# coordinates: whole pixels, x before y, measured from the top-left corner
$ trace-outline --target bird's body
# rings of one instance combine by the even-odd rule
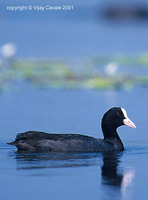
[[[9,143],[7,144],[14,145],[18,148],[18,150],[38,151],[57,152],[94,152],[115,151],[122,151],[124,148],[123,144],[116,130],[118,127],[125,124],[133,128],[135,128],[135,126],[133,122],[127,117],[126,111],[122,108],[120,108],[116,107],[111,109],[104,114],[102,121],[102,128],[104,136],[104,139],[96,138],[93,137],[80,134],[57,134],[49,133],[34,131],[30,131],[23,133],[18,134],[15,140],[15,141]]]
[[[120,146],[118,145],[114,145],[108,141],[107,142],[103,139],[93,137],[80,134],[57,134],[49,133],[34,131],[29,131],[27,132],[18,134],[15,141],[9,144],[17,146],[19,150],[39,151],[58,152],[102,152],[102,149],[107,150],[113,151],[114,150],[123,150],[124,148],[122,143],[121,141]]]

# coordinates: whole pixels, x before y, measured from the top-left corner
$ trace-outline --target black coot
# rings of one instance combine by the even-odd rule
[[[38,151],[59,152],[94,152],[115,151],[122,151],[124,148],[123,144],[118,134],[116,129],[122,125],[126,125],[132,128],[136,128],[135,124],[128,118],[125,109],[118,107],[114,107],[107,111],[104,115],[102,119],[102,130],[104,135],[104,139],[95,138],[90,136],[87,136],[79,134],[56,134],[34,131],[30,131],[23,133],[18,134],[15,140],[15,141],[8,143],[8,144],[16,146],[19,150]]]

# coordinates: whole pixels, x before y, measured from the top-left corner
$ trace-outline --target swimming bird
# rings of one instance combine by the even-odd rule
[[[123,125],[126,125],[132,128],[136,128],[135,124],[128,118],[126,111],[124,108],[116,107],[114,107],[110,109],[103,115],[101,126],[102,126],[102,130],[104,137],[103,139],[93,137],[80,134],[58,134],[48,133],[36,131],[30,131],[18,134],[16,137],[15,141],[9,143],[7,144],[12,145],[17,146],[18,150],[36,151],[59,152],[95,152],[116,151],[120,151],[124,150],[124,147],[122,142],[117,132],[117,128]]]

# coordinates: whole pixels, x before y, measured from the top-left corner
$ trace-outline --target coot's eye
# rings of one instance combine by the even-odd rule
[[[118,116],[120,116],[120,113],[118,112],[115,114]]]

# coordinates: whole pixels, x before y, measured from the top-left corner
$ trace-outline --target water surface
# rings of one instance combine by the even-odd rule
[[[130,199],[139,200],[140,198],[144,199],[148,196],[147,185],[148,148],[147,125],[147,98],[148,88],[136,88],[130,91],[121,90],[117,91],[70,90],[41,90],[24,86],[23,90],[18,90],[11,92],[0,93],[1,126],[0,155],[0,180],[1,184],[0,191],[0,198],[4,200],[13,199],[31,200],[34,199],[38,200],[45,199],[63,200],[67,199],[76,200],[83,199],[87,200],[126,199]],[[119,134],[122,139],[125,146],[125,151],[118,153],[110,153],[104,154],[100,153],[74,154],[65,154],[33,153],[17,152],[15,147],[6,145],[6,142],[12,141],[15,137],[17,133],[29,130],[38,130],[59,133],[80,133],[90,135],[96,137],[102,137],[100,125],[101,118],[104,112],[112,106],[121,106],[126,109],[129,117],[133,120],[138,128],[134,130],[124,126],[118,129]]]
[[[147,42],[148,29],[147,20],[140,21],[132,19],[132,20],[114,21],[106,20],[103,16],[105,9],[110,6],[114,7],[117,3],[113,0],[108,1],[98,0],[89,1],[87,0],[81,2],[73,0],[64,1],[56,0],[52,1],[44,0],[45,1],[36,0],[22,1],[14,0],[12,1],[0,1],[0,8],[1,9],[0,16],[0,29],[1,33],[0,42],[0,46],[6,43],[13,43],[17,46],[17,51],[16,55],[20,57],[70,57],[89,56],[99,54],[121,54],[119,53],[133,54],[147,52],[148,47]],[[18,6],[25,5],[30,6],[63,5],[61,4],[73,5],[75,9],[68,11],[32,11],[9,11],[5,8],[8,6]],[[147,7],[147,0],[130,2],[126,0],[118,2],[121,8],[138,6],[139,8],[143,7]]]

